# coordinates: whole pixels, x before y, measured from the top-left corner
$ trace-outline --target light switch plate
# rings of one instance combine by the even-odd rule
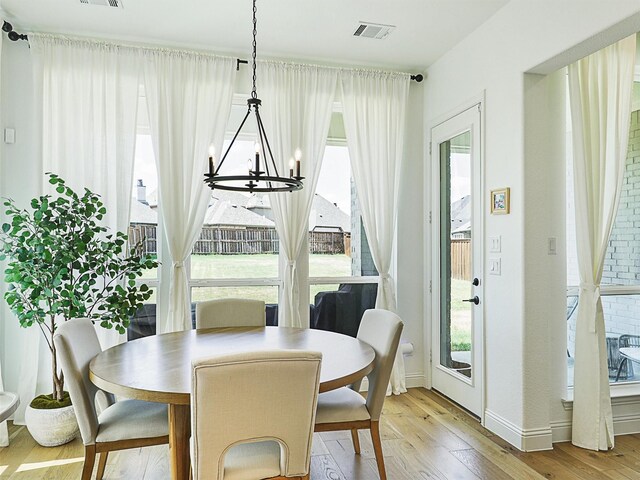
[[[557,238],[555,237],[549,237],[548,240],[548,255],[557,255]]]
[[[11,128],[5,128],[4,133],[4,142],[7,144],[11,144],[15,143],[15,129]]]
[[[490,247],[489,249],[490,253],[501,253],[501,236],[497,236],[495,237],[490,237],[489,239],[490,243]]]
[[[490,258],[489,261],[489,274],[492,275],[501,275],[501,258]]]

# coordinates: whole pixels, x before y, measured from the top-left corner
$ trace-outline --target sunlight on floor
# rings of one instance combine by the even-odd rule
[[[43,462],[31,463],[25,463],[21,465],[15,472],[22,472],[34,470],[42,468],[46,468],[65,465],[73,463],[84,462],[84,457],[79,457],[77,458],[67,459],[47,461]],[[0,474],[3,472],[0,470]],[[8,467],[4,467],[5,469]]]
[[[8,465],[0,465],[0,475],[2,475],[8,467]]]

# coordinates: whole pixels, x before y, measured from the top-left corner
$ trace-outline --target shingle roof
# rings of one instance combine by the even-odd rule
[[[226,225],[251,226],[274,227],[274,222],[243,207],[233,204],[227,200],[217,200],[208,207],[204,223],[206,225]]]
[[[134,198],[131,202],[131,206],[130,223],[157,224],[158,216],[157,211],[149,206],[138,201]]]

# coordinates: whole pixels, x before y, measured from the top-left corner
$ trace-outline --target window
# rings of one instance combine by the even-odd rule
[[[619,205],[607,250],[601,286],[601,291],[605,322],[610,383],[615,383],[622,360],[618,349],[625,346],[640,346],[640,262],[640,110],[635,109],[631,116],[629,144],[621,196]],[[568,385],[573,385],[573,359],[575,348],[575,327],[579,289],[579,284],[575,232],[575,209],[573,203],[573,181],[571,139],[571,131],[567,136],[567,291]],[[640,365],[624,362],[617,382],[640,382]],[[634,105],[638,100],[638,83],[634,88]],[[567,116],[570,129],[570,113]]]
[[[308,243],[309,247],[310,323],[312,327],[331,330],[355,336],[364,310],[374,307],[377,290],[377,272],[370,252],[358,206],[355,186],[351,174],[350,161],[342,130],[342,141],[330,138],[325,152],[310,214]],[[333,132],[340,131],[342,124],[342,115],[334,114],[332,121]]]

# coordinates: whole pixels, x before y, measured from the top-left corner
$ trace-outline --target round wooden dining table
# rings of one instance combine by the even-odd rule
[[[191,364],[194,359],[223,354],[276,349],[290,349],[318,351],[323,354],[320,378],[320,392],[330,391],[353,383],[372,371],[376,352],[367,344],[349,336],[321,330],[280,327],[232,327],[184,331],[146,337],[118,345],[102,352],[91,361],[89,374],[92,382],[101,389],[124,397],[168,404],[170,457],[172,480],[188,480],[190,469],[189,440],[191,434],[190,423]]]

